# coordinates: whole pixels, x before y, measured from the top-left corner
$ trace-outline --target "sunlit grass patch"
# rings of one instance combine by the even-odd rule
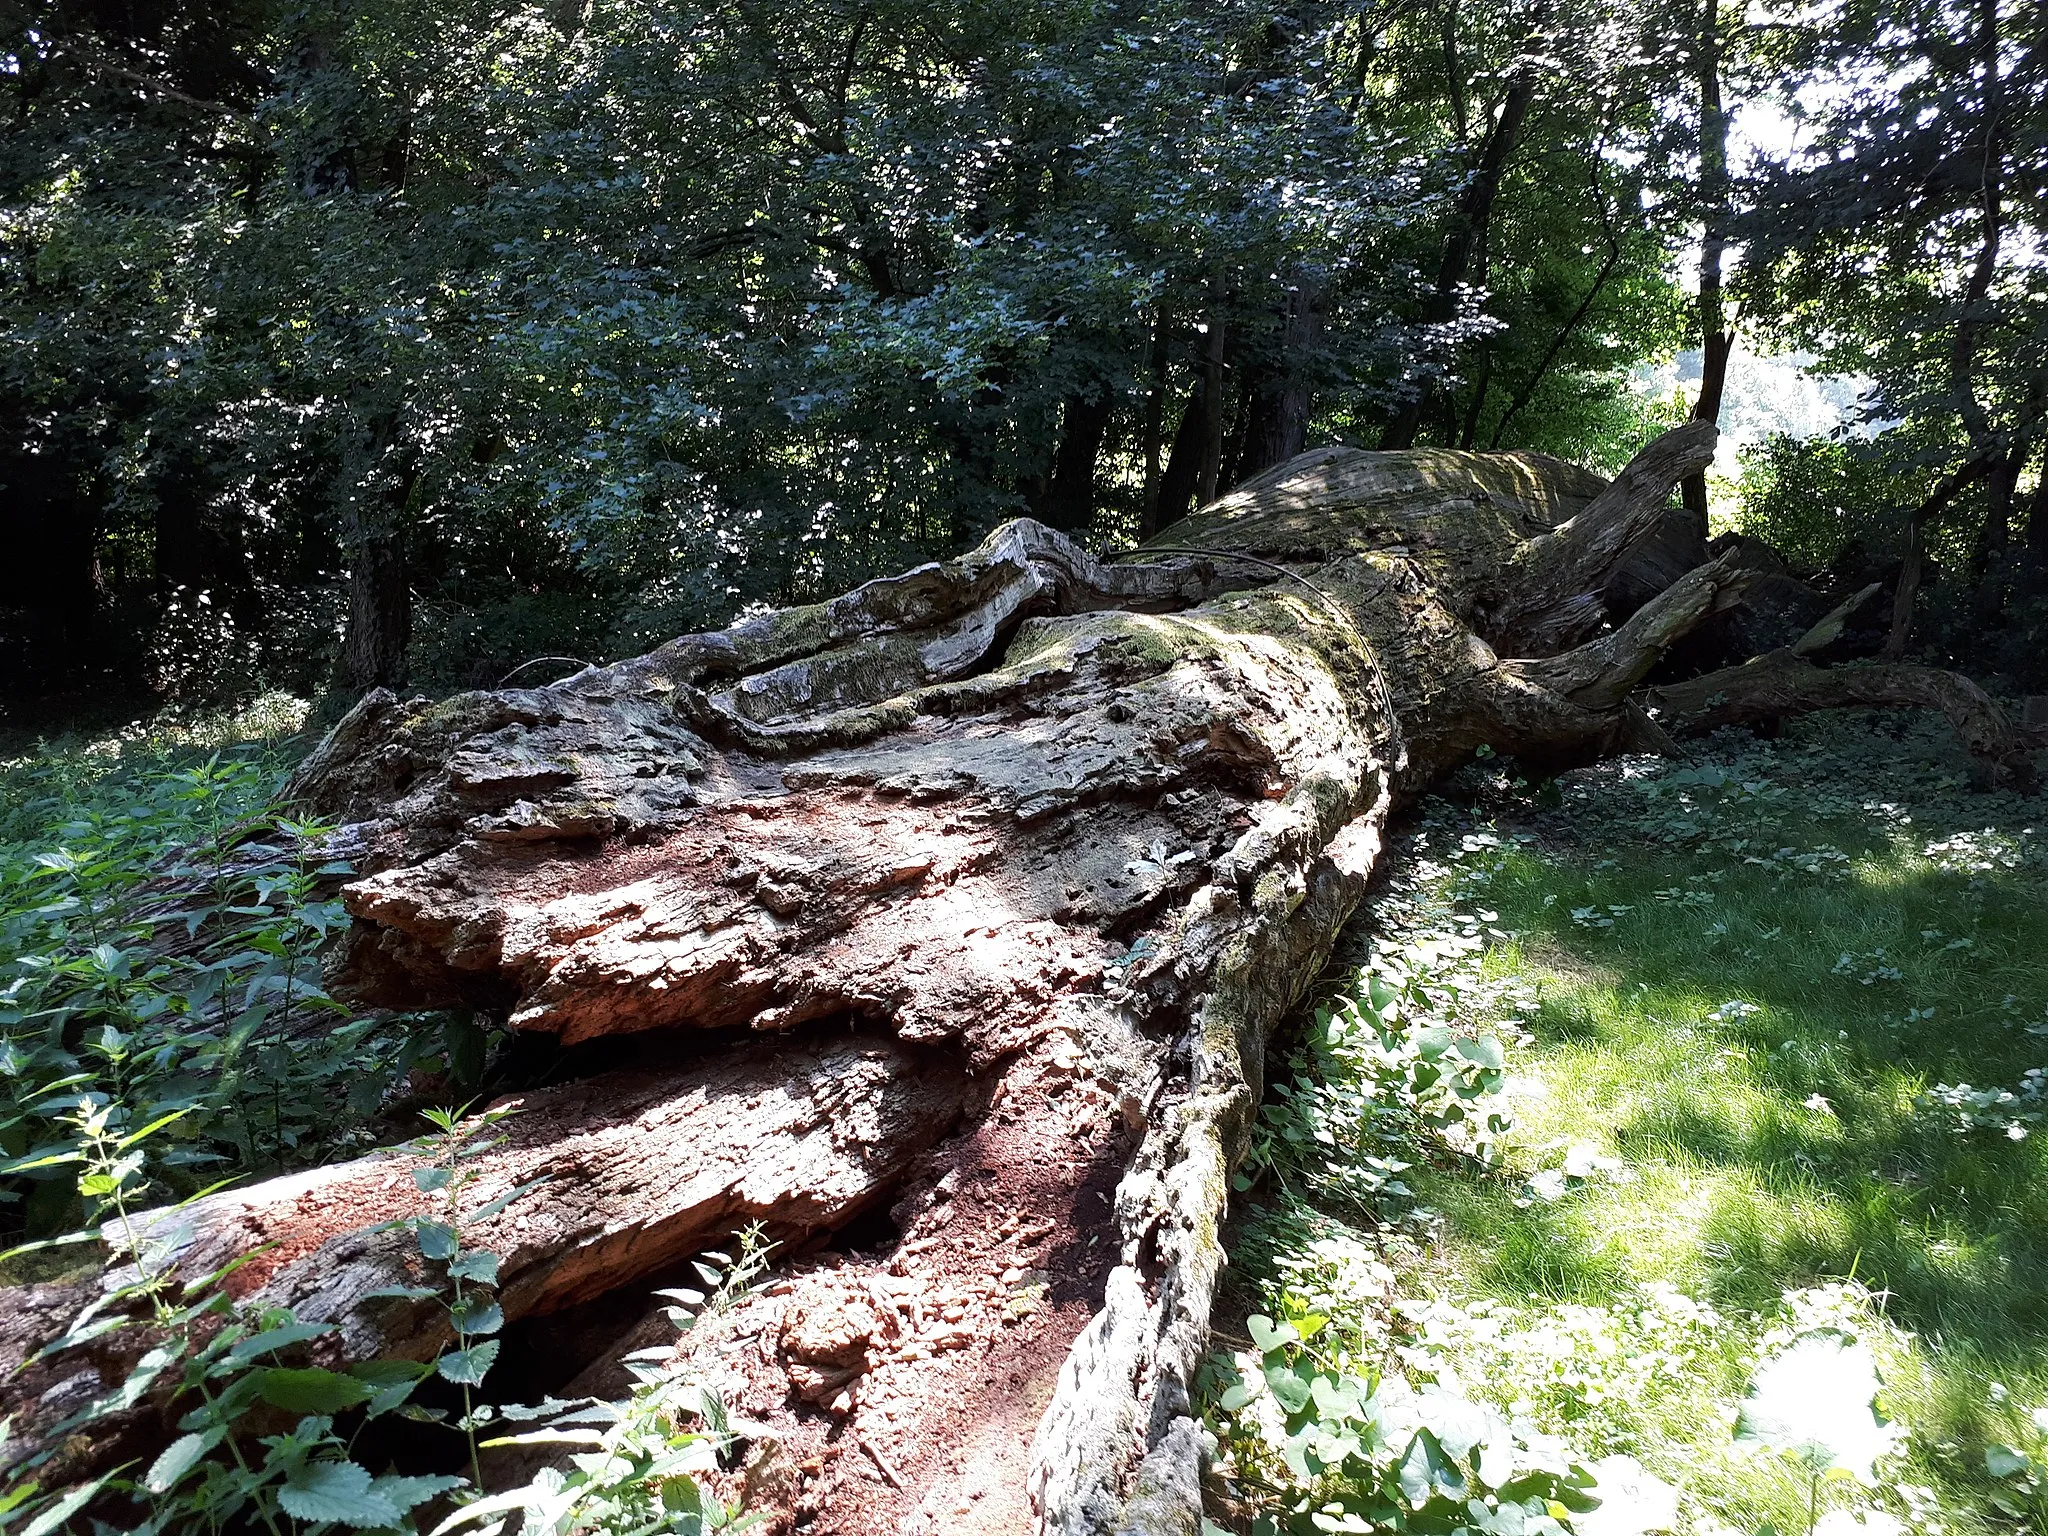
[[[1490,1165],[1442,1151],[1413,1153],[1412,1208],[1344,1213],[1385,1248],[1393,1273],[1383,1300],[1388,1369],[1459,1386],[1589,1457],[1625,1452],[1680,1491],[1677,1531],[1803,1531],[1818,1512],[1946,1533],[2033,1529],[2048,1507],[2048,1167],[2048,844],[2048,802],[1966,793],[1943,747],[1908,732],[1908,751],[1860,725],[1810,732],[1774,746],[1727,741],[1707,764],[1623,771],[1567,784],[1563,811],[1545,811],[1498,778],[1490,815],[1444,807],[1425,821],[1407,879],[1383,905],[1384,945],[1481,910],[1491,942],[1471,970],[1491,988],[1533,990],[1534,1007],[1470,1009],[1471,1026],[1513,1032],[1505,1094],[1515,1121]],[[1735,1444],[1732,1428],[1746,1382],[1821,1313],[1872,1349],[1884,1379],[1878,1406],[1899,1430],[1871,1485],[1816,1479],[1789,1454]],[[1325,1306],[1267,1270],[1269,1304]],[[1693,1319],[1674,1334],[1659,1306]]]

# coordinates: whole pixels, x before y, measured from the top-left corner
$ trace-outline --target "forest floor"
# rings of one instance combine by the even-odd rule
[[[1867,715],[1804,722],[1775,742],[1723,732],[1685,763],[1635,759],[1532,786],[1483,761],[1426,806],[1388,861],[1393,877],[1348,939],[1350,974],[1276,1061],[1219,1323],[1210,1400],[1231,1476],[1214,1512],[1238,1527],[1303,1478],[1285,1472],[1287,1424],[1222,1389],[1255,1373],[1274,1319],[1297,1321],[1309,1354],[1336,1375],[1462,1394],[1598,1474],[1610,1507],[1577,1521],[1578,1531],[1921,1533],[1936,1536],[2048,1527],[2048,859],[2048,799],[1970,791],[1967,764],[1932,717]],[[1458,1094],[1416,1077],[1434,1025],[1473,1045]],[[1414,1019],[1360,1035],[1356,1021],[1400,991]],[[1807,1369],[1817,1348],[1864,1373]]]
[[[1239,1206],[1206,1395],[1223,1450],[1212,1515],[1230,1530],[1347,1530],[1370,1470],[1415,1517],[1451,1480],[1417,1481],[1397,1423],[1424,1422],[1456,1453],[1460,1403],[1512,1428],[1514,1477],[1565,1467],[1604,1501],[1571,1521],[1575,1536],[1828,1532],[1832,1536],[1981,1536],[2048,1526],[2048,836],[2048,798],[1974,792],[1968,764],[1935,718],[1869,715],[1805,722],[1774,742],[1732,732],[1697,746],[1690,762],[1633,760],[1534,784],[1498,760],[1475,765],[1412,818],[1319,1001],[1282,1040]],[[124,917],[175,844],[258,811],[282,769],[297,711],[276,698],[242,715],[46,747],[0,767],[0,937],[23,956],[74,948],[80,911],[99,924],[109,967],[145,942]],[[455,1080],[473,1028],[423,1018],[367,1023],[318,1052],[299,1039],[211,1109],[189,1144],[257,1170],[346,1154],[408,1074]],[[203,993],[254,985],[241,973],[275,950],[308,967],[328,915],[266,896],[241,912],[264,943],[227,942],[161,973],[123,970],[124,1029],[83,1054],[8,1058],[12,1104],[33,1104],[48,1074],[137,1068],[149,1043],[169,1095],[207,1049],[164,1026]],[[1336,1446],[1367,1417],[1316,1419],[1350,1381],[1378,1395],[1383,1439],[1329,1473],[1302,1445]],[[1284,1417],[1242,1389],[1265,1359],[1322,1373],[1321,1395]],[[325,1107],[332,1136],[240,1112],[257,1092]],[[36,983],[58,1006],[100,984],[83,970]],[[27,1220],[58,1230],[68,1214],[30,1199]],[[1494,1503],[1499,1532],[1543,1530]],[[58,870],[39,857],[55,837],[71,852]]]

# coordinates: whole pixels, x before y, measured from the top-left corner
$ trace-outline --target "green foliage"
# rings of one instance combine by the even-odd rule
[[[686,1379],[632,1364],[637,1386],[629,1400],[501,1409],[473,1397],[496,1359],[504,1317],[495,1297],[501,1255],[464,1240],[466,1227],[500,1213],[537,1186],[528,1182],[473,1207],[464,1197],[476,1180],[467,1163],[502,1142],[503,1109],[466,1119],[454,1111],[429,1111],[432,1132],[415,1143],[417,1187],[442,1196],[436,1216],[406,1218],[421,1259],[440,1270],[441,1284],[379,1293],[437,1302],[454,1338],[432,1361],[372,1360],[342,1370],[286,1363],[335,1330],[333,1324],[300,1322],[289,1309],[237,1306],[221,1283],[247,1258],[199,1281],[173,1281],[166,1263],[179,1238],[175,1211],[137,1220],[154,1125],[121,1136],[107,1111],[86,1100],[74,1111],[75,1161],[108,1214],[99,1236],[133,1263],[133,1278],[115,1281],[38,1360],[123,1329],[149,1328],[150,1345],[120,1385],[74,1411],[49,1431],[54,1440],[161,1396],[181,1432],[135,1478],[124,1468],[77,1488],[46,1495],[34,1477],[48,1451],[15,1468],[0,1513],[29,1515],[28,1531],[54,1532],[93,1500],[126,1496],[141,1513],[126,1529],[136,1536],[196,1536],[228,1529],[313,1530],[339,1525],[416,1536],[421,1516],[440,1510],[437,1533],[525,1509],[528,1530],[613,1536],[661,1531],[686,1536],[745,1526],[696,1483],[732,1435],[722,1404]],[[364,1424],[388,1415],[451,1428],[466,1440],[471,1476],[378,1474],[353,1459],[352,1443]],[[507,1495],[479,1496],[478,1431],[499,1419],[549,1418],[550,1430],[495,1443],[577,1443],[601,1447]],[[716,1285],[708,1305],[730,1306],[765,1266],[766,1247],[753,1230],[742,1234],[739,1260],[716,1254],[699,1265]],[[416,1390],[436,1378],[460,1389],[460,1414],[413,1402]],[[249,1419],[299,1415],[289,1432],[257,1436]],[[567,1425],[607,1423],[604,1433]]]
[[[451,1515],[434,1536],[518,1511],[523,1531],[551,1536],[637,1536],[658,1531],[690,1536],[722,1530],[741,1531],[755,1523],[707,1496],[695,1475],[712,1469],[723,1444],[751,1427],[734,1424],[722,1402],[708,1387],[656,1364],[671,1357],[672,1349],[657,1347],[626,1357],[625,1366],[635,1382],[626,1400],[612,1404],[593,1399],[506,1411],[507,1419],[545,1419],[545,1427],[486,1442],[493,1446],[583,1446],[567,1457],[567,1467],[543,1467],[527,1485],[483,1498]],[[737,1256],[711,1251],[692,1262],[708,1290],[665,1290],[657,1293],[674,1302],[664,1312],[680,1332],[731,1308],[755,1291],[772,1249],[755,1225],[738,1234]]]
[[[1596,1507],[1592,1476],[1553,1438],[1528,1434],[1486,1405],[1433,1385],[1414,1392],[1398,1380],[1355,1371],[1319,1358],[1313,1347],[1327,1320],[1312,1314],[1278,1322],[1255,1313],[1246,1323],[1254,1344],[1233,1366],[1212,1366],[1217,1405],[1241,1478],[1272,1479],[1273,1499],[1252,1529],[1261,1536],[1309,1536],[1318,1532],[1438,1532],[1453,1536],[1567,1536],[1571,1513]]]
[[[2014,590],[2040,589],[2045,529],[2018,546],[2021,520],[2048,514],[2048,500],[2016,505],[2015,491],[2048,436],[2040,405],[2048,388],[2048,276],[2037,257],[2048,228],[2048,69],[2042,8],[2019,0],[1850,0],[1826,12],[1772,5],[1770,94],[1804,129],[1796,152],[1757,168],[1736,233],[1748,246],[1741,286],[1760,327],[1817,353],[1819,368],[1868,380],[1860,412],[1872,435],[1846,488],[1857,521],[1925,505],[1945,534],[1948,594],[1926,605],[1950,654],[2024,665],[2038,649],[2039,612],[2015,611],[2011,627],[2034,632],[2006,647],[1993,643]],[[1960,495],[1927,503],[1947,475],[1961,472]],[[1820,509],[1810,508],[1792,523],[1810,529]],[[1814,467],[1834,476],[1821,449]]]
[[[1900,489],[1894,469],[1860,443],[1800,438],[1773,436],[1744,454],[1738,522],[1742,532],[1770,544],[1796,571],[1815,571],[1830,565],[1852,540],[1874,555],[1897,555],[1904,539],[1904,516],[1912,507],[1899,507]]]
[[[605,1454],[551,1490],[554,1529],[603,1535],[731,1529],[735,1520],[690,1477],[731,1435],[722,1407],[678,1374],[637,1367],[633,1402],[505,1409],[478,1398],[501,1349],[500,1257],[468,1234],[537,1187],[531,1182],[478,1199],[475,1159],[502,1142],[505,1113],[429,1108],[412,1178],[434,1208],[403,1223],[433,1284],[399,1288],[445,1317],[450,1343],[431,1361],[373,1360],[338,1369],[315,1363],[334,1326],[234,1303],[226,1283],[245,1258],[210,1276],[171,1278],[169,1264],[182,1239],[180,1209],[215,1180],[343,1155],[366,1143],[393,1087],[417,1068],[446,1083],[474,1082],[483,1070],[483,1033],[465,1018],[354,1019],[320,989],[316,950],[343,918],[327,892],[348,868],[318,853],[325,829],[279,817],[275,801],[285,762],[266,748],[194,751],[163,745],[115,753],[45,751],[3,770],[11,793],[0,807],[0,1060],[8,1090],[0,1117],[16,1226],[31,1225],[31,1240],[0,1257],[18,1272],[101,1251],[110,1265],[102,1292],[38,1358],[59,1355],[125,1330],[147,1330],[129,1375],[43,1431],[56,1443],[154,1398],[176,1434],[154,1457],[71,1489],[42,1486],[47,1452],[15,1467],[0,1500],[0,1525],[42,1536],[73,1528],[86,1510],[130,1509],[127,1529],[145,1536],[362,1528],[413,1536],[476,1502],[478,1436],[502,1417],[611,1413],[615,1431]],[[471,1476],[379,1474],[351,1450],[365,1423],[392,1416],[453,1431]],[[746,1294],[764,1270],[768,1246],[750,1229],[736,1251],[698,1260],[708,1291],[673,1294],[679,1327]]]
[[[1593,1529],[1625,1502],[1609,1490],[1649,1478],[1671,1512],[1636,1529],[1775,1531],[1909,1529],[1986,1536],[2039,1520],[2048,1386],[2040,1321],[2048,1290],[2037,1069],[2048,1024],[2039,960],[2047,856],[2040,798],[1967,791],[1969,767],[1939,718],[1902,715],[1806,721],[1771,743],[1734,733],[1705,742],[1690,762],[1632,761],[1536,788],[1492,760],[1457,786],[1472,803],[1429,806],[1375,908],[1377,956],[1398,956],[1424,935],[1467,933],[1480,941],[1456,960],[1463,1028],[1503,1040],[1514,1120],[1488,1163],[1444,1154],[1425,1137],[1365,1149],[1404,1162],[1405,1193],[1364,1210],[1338,1177],[1251,1188],[1232,1269],[1246,1312],[1328,1318],[1317,1340],[1363,1378],[1396,1376],[1482,1400],[1516,1425],[1561,1438],[1597,1480]],[[1297,1495],[1292,1473],[1237,1481],[1245,1509]],[[1857,1477],[1815,1476],[1813,1444]]]
[[[0,593],[0,611],[72,604],[70,652],[0,632],[55,682],[87,661],[170,697],[202,697],[265,677],[307,686],[328,669],[345,570],[395,550],[417,606],[413,670],[439,683],[490,681],[533,655],[618,656],[761,603],[811,600],[969,539],[1018,510],[1103,539],[1127,536],[1141,519],[1149,451],[1169,460],[1218,330],[1226,345],[1223,480],[1251,473],[1302,432],[1371,441],[1425,373],[1446,382],[1430,437],[1615,458],[1642,425],[1624,370],[1678,343],[1670,286],[1666,52],[1691,19],[1606,1],[1569,7],[1297,8],[1282,19],[1255,5],[766,4],[684,18],[641,0],[546,8],[467,0],[433,10],[378,0],[312,13],[272,0],[173,3],[118,15],[34,0],[7,21],[0,83],[17,124],[0,156],[0,312],[13,343],[0,370],[13,436],[0,450],[43,581]],[[1540,90],[1454,317],[1429,320],[1429,292],[1506,78],[1533,70]],[[1188,449],[1172,497],[1194,494]]]
[[[330,893],[349,866],[320,852],[325,829],[281,816],[275,802],[284,766],[274,755],[245,749],[197,759],[145,755],[112,768],[53,754],[7,770],[11,799],[0,819],[0,1152],[0,1222],[33,1239],[99,1221],[104,1193],[75,1187],[73,1113],[80,1097],[107,1111],[115,1128],[162,1127],[150,1174],[154,1194],[174,1199],[224,1175],[328,1160],[363,1145],[388,1092],[415,1066],[448,1057],[470,1027],[457,1019],[356,1016],[323,991],[317,952],[346,919]]]
[[[1333,1001],[1317,1008],[1285,1076],[1275,1073],[1239,1186],[1248,1189],[1257,1173],[1268,1172],[1285,1188],[1344,1196],[1364,1211],[1397,1210],[1410,1191],[1400,1176],[1411,1166],[1400,1157],[1424,1140],[1484,1160],[1513,1121],[1498,1100],[1504,1079],[1504,1049],[1496,1037],[1456,1026],[1462,990],[1454,968],[1443,963],[1478,949],[1479,939],[1448,932],[1423,939],[1359,972]]]
[[[60,1524],[101,1494],[126,1493],[143,1512],[128,1530],[148,1536],[259,1526],[278,1536],[289,1521],[410,1530],[409,1512],[459,1487],[460,1478],[374,1474],[349,1459],[348,1444],[336,1431],[334,1415],[356,1409],[358,1422],[405,1410],[412,1390],[430,1368],[406,1362],[379,1362],[348,1372],[278,1363],[334,1330],[331,1324],[302,1324],[286,1309],[237,1307],[221,1284],[246,1258],[197,1281],[173,1282],[167,1262],[178,1241],[175,1210],[141,1223],[136,1209],[150,1184],[144,1166],[161,1123],[118,1135],[111,1110],[84,1099],[73,1114],[78,1185],[107,1214],[98,1234],[115,1252],[133,1260],[132,1279],[116,1278],[37,1360],[125,1329],[149,1329],[150,1344],[122,1382],[46,1429],[51,1444],[159,1395],[181,1431],[135,1479],[118,1470],[90,1484],[43,1498],[33,1476],[48,1451],[16,1467],[9,1499],[36,1519]],[[249,1415],[267,1408],[301,1416],[291,1430],[250,1441]]]
[[[1986,1445],[1983,1453],[1986,1473],[1999,1484],[1989,1496],[1993,1506],[2013,1519],[2038,1524],[2048,1516],[2048,1405],[2021,1412],[2001,1383],[1992,1383],[1991,1407],[2005,1410],[2010,1419],[2009,1440],[1994,1440]]]

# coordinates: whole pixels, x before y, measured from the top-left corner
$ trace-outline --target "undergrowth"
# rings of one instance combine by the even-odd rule
[[[320,981],[319,950],[347,920],[334,894],[349,865],[324,850],[325,828],[284,815],[276,802],[291,756],[275,739],[198,745],[164,740],[43,751],[0,768],[0,1155],[0,1238],[37,1239],[77,1229],[89,1213],[62,1156],[73,1143],[75,1107],[84,1100],[106,1115],[114,1134],[163,1120],[147,1195],[178,1199],[219,1179],[332,1160],[368,1145],[375,1120],[415,1072],[438,1074],[458,1092],[481,1074],[484,1036],[468,1019],[449,1015],[357,1015],[328,996]]]
[[[1922,1532],[1942,1536],[2039,1529],[2048,1512],[2048,1197],[2039,1127],[2048,1102],[2048,802],[1976,792],[1936,722],[1864,716],[1807,725],[1778,742],[1716,737],[1689,763],[1632,761],[1544,785],[1487,762],[1462,785],[1466,804],[1431,803],[1376,906],[1360,969],[1304,1028],[1260,1132],[1236,1257],[1250,1346],[1213,1363],[1209,1400],[1230,1489],[1211,1514],[1243,1530],[1536,1529],[1547,1519],[1583,1533]],[[1240,1386],[1286,1321],[1307,1326],[1281,1360],[1317,1359],[1368,1395],[1467,1404],[1584,1479],[1589,1511],[1554,1491],[1527,1514],[1468,1456],[1454,1513],[1434,1513],[1388,1478],[1415,1459],[1416,1429],[1385,1411],[1366,1462],[1285,1456],[1286,1427]],[[1501,1092],[1458,1101],[1459,1116],[1422,1113],[1383,1049],[1332,1048],[1331,1024],[1368,1019],[1396,992],[1423,995],[1403,1050],[1467,1041],[1459,1061],[1506,1051]]]
[[[707,1494],[699,1479],[735,1436],[722,1405],[688,1375],[629,1360],[635,1386],[625,1400],[496,1405],[480,1394],[500,1351],[499,1255],[469,1235],[532,1186],[474,1201],[468,1160],[500,1142],[502,1109],[469,1116],[458,1103],[484,1074],[486,1035],[467,1015],[357,1013],[322,988],[319,951],[347,920],[335,895],[350,870],[326,827],[291,818],[279,803],[297,714],[273,699],[253,715],[35,750],[0,766],[0,1239],[0,1286],[102,1272],[96,1296],[29,1364],[90,1346],[133,1361],[123,1378],[53,1400],[33,1450],[0,1421],[0,1534],[135,1532],[140,1536],[498,1530],[514,1519],[528,1536],[738,1530],[748,1522]],[[398,1292],[440,1309],[449,1343],[428,1361],[371,1360],[332,1370],[317,1361],[334,1323],[232,1301],[229,1268],[205,1277],[175,1273],[187,1204],[225,1183],[336,1159],[393,1139],[423,1113],[431,1130],[410,1143],[415,1184],[438,1201],[434,1215],[404,1220],[426,1281]],[[82,1482],[50,1481],[50,1446],[112,1432],[143,1403],[154,1403],[178,1433],[158,1454]],[[757,1232],[696,1262],[706,1290],[664,1292],[678,1329],[746,1293],[767,1253]],[[448,1435],[447,1472],[405,1476],[357,1449],[366,1427],[392,1417]],[[561,1455],[522,1485],[485,1496],[478,1451],[489,1444],[550,1445]]]

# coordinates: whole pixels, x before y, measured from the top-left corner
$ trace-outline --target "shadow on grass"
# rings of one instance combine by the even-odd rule
[[[2048,1062],[2048,1041],[2027,1035],[2022,1018],[2040,1018],[2048,933],[2036,881],[2020,873],[1888,872],[1882,881],[1823,881],[1730,868],[1711,907],[1684,909],[1646,899],[1673,880],[1673,861],[1626,857],[1594,872],[1557,865],[1501,881],[1487,895],[1509,922],[1566,960],[1531,1026],[1550,1066],[1578,1099],[1561,1110],[1589,1138],[1605,1133],[1630,1163],[1689,1169],[1704,1198],[1682,1216],[1700,1289],[1719,1302],[1766,1307],[1788,1288],[1849,1276],[1891,1293],[1890,1313],[1903,1326],[1991,1361],[2040,1355],[2048,1327],[2048,1171],[2036,1136],[2008,1140],[1998,1127],[1959,1129],[1953,1114],[1914,1106],[1915,1095],[1935,1081],[2012,1088],[2027,1067]],[[1608,1233],[1592,1229],[1574,1198],[1518,1210],[1504,1187],[1432,1190],[1457,1225],[1489,1251],[1489,1282],[1510,1291],[1591,1300],[1623,1278]],[[1574,900],[1631,907],[1610,929],[1587,929],[1571,919]],[[1973,936],[1968,952],[1939,947],[1942,930]],[[1713,1011],[1730,1000],[1753,1004],[1757,1012]],[[1617,1191],[1601,1208],[1612,1215],[1629,1197]],[[1862,980],[1889,963],[1905,975]],[[2005,993],[2028,994],[2016,1013]],[[1585,899],[1558,893],[1583,884]]]

